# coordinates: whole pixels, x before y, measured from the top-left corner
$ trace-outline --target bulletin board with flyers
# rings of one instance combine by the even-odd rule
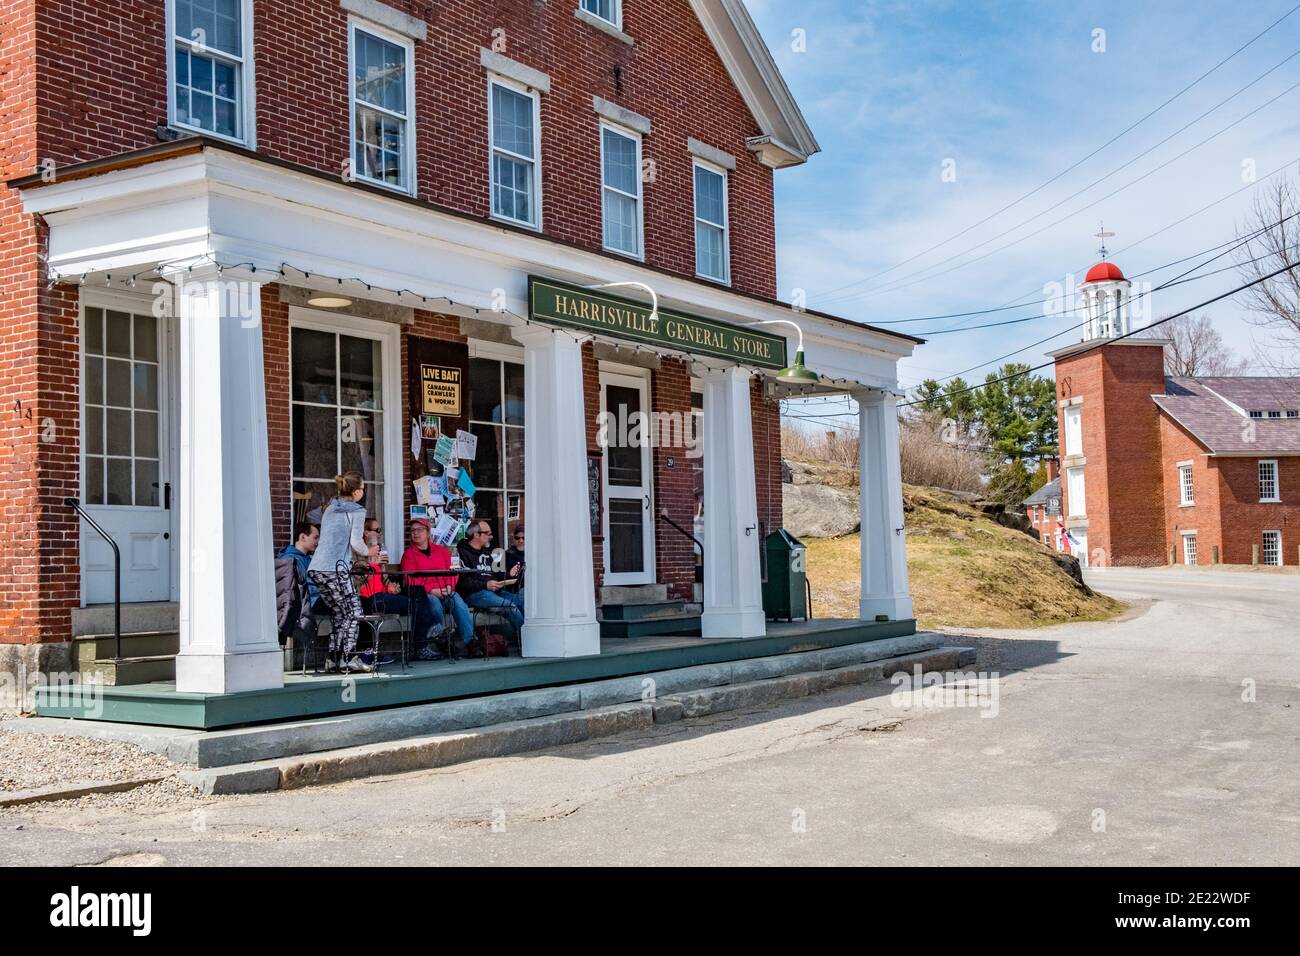
[[[452,547],[464,534],[475,513],[474,495],[477,489],[473,479],[478,440],[467,429],[468,394],[467,389],[469,357],[467,345],[412,336],[407,339],[408,406],[410,411],[410,443],[412,495],[408,502],[408,518],[428,518],[435,543]]]

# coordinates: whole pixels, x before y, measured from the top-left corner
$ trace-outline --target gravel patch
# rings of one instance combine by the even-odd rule
[[[181,768],[161,755],[148,753],[129,743],[80,737],[6,732],[0,724],[0,792],[20,791],[82,781],[117,781],[175,775]]]

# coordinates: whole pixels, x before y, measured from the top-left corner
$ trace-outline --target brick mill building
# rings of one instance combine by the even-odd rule
[[[553,0],[542,2],[178,0],[2,0],[3,190],[0,206],[5,325],[0,353],[0,479],[4,484],[0,657],[5,669],[67,669],[76,621],[113,599],[113,557],[91,520],[120,545],[122,601],[175,621],[175,690],[214,694],[281,687],[283,666],[274,623],[272,556],[345,468],[361,470],[393,559],[399,555],[416,479],[432,469],[435,436],[476,435],[472,498],[503,543],[510,523],[527,518],[530,550],[523,656],[567,658],[600,653],[598,607],[619,599],[613,588],[644,588],[640,601],[692,601],[696,550],[689,533],[702,494],[704,589],[695,627],[706,638],[762,638],[759,541],[781,525],[779,398],[816,390],[850,392],[861,402],[863,542],[862,618],[910,621],[897,446],[897,363],[919,340],[789,306],[777,298],[773,175],[808,160],[819,147],[740,0]],[[702,459],[681,439],[622,450],[601,446],[598,415],[613,408],[703,420]],[[816,384],[783,380],[800,340]]]
[[[1086,320],[1084,341],[1049,354],[1055,359],[1060,445],[1060,518],[1066,545],[1085,565],[1148,566],[1179,564],[1296,565],[1300,557],[1300,379],[1283,377],[1173,377],[1165,375],[1164,340],[1138,337],[1115,339],[1130,332],[1129,284],[1116,264],[1103,261],[1089,271],[1081,288]]]

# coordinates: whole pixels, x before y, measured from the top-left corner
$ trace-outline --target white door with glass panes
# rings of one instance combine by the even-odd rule
[[[525,518],[524,497],[524,366],[519,361],[523,350],[472,342],[469,369],[469,430],[477,437],[476,458],[467,464],[477,489],[474,496],[475,518],[489,523],[493,530],[492,548],[507,548],[515,543],[511,531]]]
[[[89,516],[109,534],[120,551],[121,599],[125,602],[167,601],[175,598],[176,556],[173,418],[173,335],[170,321],[154,317],[148,300],[102,296],[82,303],[81,500]],[[83,519],[80,532],[80,555],[82,604],[111,603],[114,599],[114,559],[112,547]]]
[[[604,414],[604,516],[603,520],[605,583],[609,585],[649,584],[655,582],[654,543],[654,520],[650,430],[649,378],[643,375],[601,372],[601,407]]]

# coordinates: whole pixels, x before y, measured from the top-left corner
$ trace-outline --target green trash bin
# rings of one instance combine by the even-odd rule
[[[765,540],[767,576],[763,584],[763,603],[767,619],[783,619],[788,621],[808,618],[806,582],[806,547],[783,528],[770,533]]]

